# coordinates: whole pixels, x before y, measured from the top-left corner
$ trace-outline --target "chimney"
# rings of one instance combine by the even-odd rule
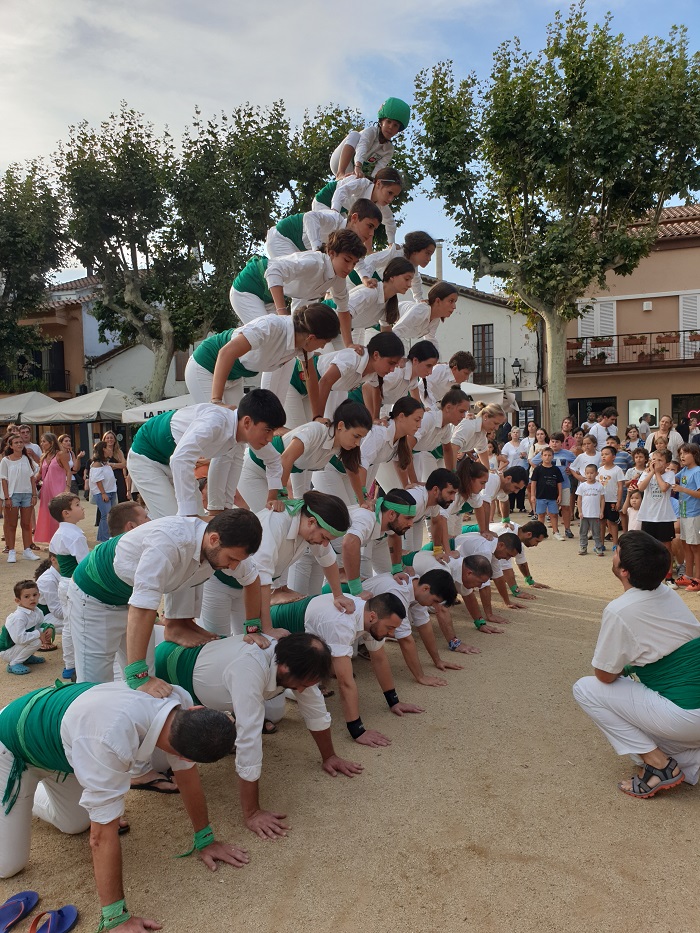
[[[443,277],[443,270],[442,253],[444,240],[437,238],[436,243],[435,257],[436,265],[436,280],[441,281]]]

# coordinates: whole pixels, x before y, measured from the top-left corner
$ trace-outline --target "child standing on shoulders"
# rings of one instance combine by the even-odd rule
[[[585,555],[587,551],[588,537],[589,531],[592,535],[594,543],[594,553],[600,557],[604,556],[601,528],[604,511],[604,491],[602,486],[597,480],[598,468],[594,463],[590,463],[584,467],[584,480],[578,486],[576,491],[578,512],[580,517],[579,546],[579,555]]]
[[[384,102],[378,112],[378,123],[360,131],[352,130],[334,151],[330,158],[330,168],[336,179],[341,179],[352,173],[358,178],[375,175],[377,171],[389,165],[393,155],[394,148],[391,140],[405,129],[410,119],[411,113],[409,105],[401,99],[392,97]]]
[[[607,524],[607,531],[612,536],[613,552],[617,549],[619,513],[623,501],[624,481],[624,474],[621,468],[615,465],[615,447],[606,445],[601,451],[601,465],[598,471],[598,482],[603,486],[605,503],[604,508],[604,518]]]
[[[14,584],[14,597],[18,608],[6,618],[5,624],[0,632],[0,657],[7,662],[7,672],[16,675],[29,674],[30,668],[26,665],[43,664],[45,659],[34,655],[34,651],[51,644],[55,630],[51,624],[45,623],[42,611],[38,609],[39,591],[34,580],[24,580]]]
[[[536,503],[535,511],[540,522],[545,522],[545,513],[549,512],[554,537],[561,541],[565,540],[564,536],[559,533],[558,526],[559,507],[561,503],[562,485],[562,476],[559,468],[553,465],[553,450],[547,446],[541,450],[542,463],[532,470],[530,482],[530,501]]]
[[[642,530],[663,543],[672,555],[672,546],[675,535],[675,514],[671,501],[672,486],[676,483],[676,475],[669,467],[672,458],[669,450],[661,451],[657,449],[651,455],[646,469],[638,482],[638,489],[645,493],[639,514],[642,524]],[[666,579],[672,583],[671,569]]]
[[[681,446],[679,452],[682,467],[671,489],[678,494],[679,502],[680,536],[683,543],[685,560],[685,573],[676,580],[678,586],[685,587],[687,592],[700,592],[700,447],[692,442]]]
[[[70,493],[66,493],[55,497],[49,504],[50,515],[59,523],[58,529],[52,538],[49,547],[51,553],[55,555],[61,579],[58,588],[58,596],[63,616],[62,642],[64,662],[63,680],[75,678],[75,662],[72,638],[70,632],[68,606],[68,589],[75,567],[90,553],[86,537],[83,531],[77,524],[85,518],[84,508],[78,496]]]

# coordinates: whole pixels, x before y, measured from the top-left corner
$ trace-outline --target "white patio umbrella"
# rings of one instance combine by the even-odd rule
[[[54,403],[46,408],[37,409],[26,415],[24,419],[27,423],[40,424],[50,424],[77,423],[99,421],[119,421],[123,412],[133,400],[124,393],[114,388],[106,388],[85,395],[81,395],[59,404]]]
[[[121,418],[122,422],[127,423],[140,423],[144,422],[150,418],[163,413],[180,409],[195,404],[194,400],[190,394],[145,404],[137,407],[125,409],[122,413]]]
[[[32,391],[5,397],[0,399],[0,422],[8,422],[19,421],[23,414],[27,414],[38,409],[45,409],[60,404],[49,396],[37,391]]]

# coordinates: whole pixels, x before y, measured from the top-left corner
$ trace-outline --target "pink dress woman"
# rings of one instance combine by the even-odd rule
[[[58,523],[50,515],[48,509],[49,504],[54,497],[66,491],[66,473],[57,456],[53,456],[50,460],[46,459],[42,461],[40,468],[40,478],[42,483],[34,538],[35,542],[48,543],[58,528]]]

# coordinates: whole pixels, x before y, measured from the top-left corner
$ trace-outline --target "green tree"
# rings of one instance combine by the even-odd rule
[[[47,344],[38,328],[30,325],[19,327],[17,322],[38,309],[45,299],[51,271],[61,266],[65,253],[65,244],[60,200],[53,187],[50,172],[42,162],[33,162],[24,167],[11,165],[0,179],[0,365],[16,371],[18,359],[31,359],[33,352]],[[32,379],[31,364],[23,374]]]
[[[512,296],[544,322],[547,347],[546,379],[551,423],[556,426],[567,412],[565,353],[566,322],[582,314],[580,301],[590,286],[605,287],[605,273],[630,274],[652,246],[661,209],[669,198],[700,189],[700,56],[689,53],[685,30],[674,28],[668,39],[646,38],[632,45],[611,30],[611,18],[589,27],[583,2],[572,7],[567,19],[558,14],[549,28],[545,49],[533,55],[523,50],[517,38],[497,49],[490,78],[481,84],[474,75],[456,81],[450,61],[421,72],[416,79],[416,108],[423,124],[415,133],[415,144],[426,175],[432,179],[431,195],[442,200],[458,228],[455,263],[476,273],[502,278]],[[642,216],[651,219],[643,231],[630,225]]]

